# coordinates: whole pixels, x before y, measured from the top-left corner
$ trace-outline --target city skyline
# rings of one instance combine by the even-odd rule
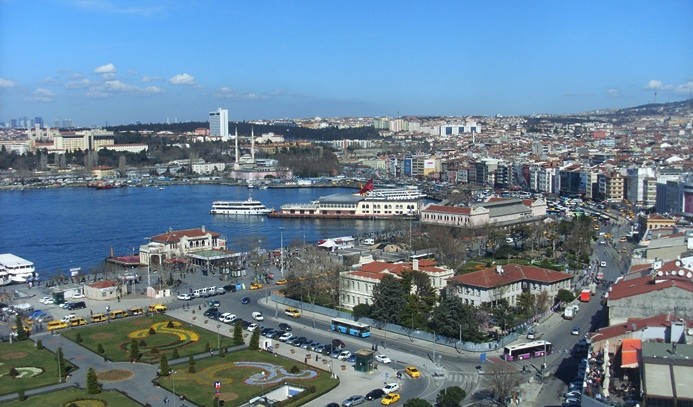
[[[21,117],[42,117],[47,124],[70,117],[79,126],[141,122],[206,121],[209,112],[228,108],[230,121],[279,118],[429,115],[522,115],[539,113],[560,114],[690,99],[693,88],[693,38],[693,2],[675,1],[658,4],[642,1],[623,3],[582,2],[573,4],[539,1],[531,3],[441,2],[258,3],[228,2],[67,0],[36,2],[0,0],[0,122]]]

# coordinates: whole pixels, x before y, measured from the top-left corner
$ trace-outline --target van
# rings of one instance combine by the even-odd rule
[[[197,298],[199,298],[200,297],[202,293],[202,289],[195,289],[194,291],[193,289],[192,295]]]
[[[69,323],[71,327],[78,326],[82,326],[87,324],[86,320],[85,319],[80,317],[81,318],[77,318],[71,319]]]
[[[47,324],[47,330],[51,331],[61,329],[67,328],[68,326],[67,322],[61,321],[52,321]]]
[[[128,311],[130,315],[134,316],[144,314],[144,312],[143,308],[139,307],[133,307],[135,308],[130,308]]]
[[[285,309],[285,315],[295,318],[299,318],[301,315],[300,311],[297,309],[290,307]]]
[[[109,313],[109,318],[111,319],[115,319],[127,317],[129,315],[123,310],[114,310]]]
[[[259,321],[263,321],[264,319],[264,317],[262,313],[257,311],[252,313],[251,315],[253,319]]]
[[[86,303],[83,301],[75,301],[77,302],[72,302],[67,304],[65,308],[65,309],[70,310],[82,309],[86,308]]]
[[[375,242],[376,241],[372,238],[364,238],[366,239],[362,239],[362,241],[361,241],[363,245],[373,245]]]
[[[163,313],[167,310],[167,306],[163,304],[153,304],[148,307],[149,312],[154,313]]]
[[[98,322],[102,322],[107,320],[108,319],[106,315],[102,314],[93,314],[91,317],[92,324],[93,323]]]

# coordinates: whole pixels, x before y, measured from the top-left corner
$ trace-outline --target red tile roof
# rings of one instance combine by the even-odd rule
[[[624,323],[613,325],[599,329],[590,335],[590,338],[594,341],[601,341],[622,336],[629,332],[639,331],[646,327],[669,327],[673,321],[678,320],[672,313],[667,313],[645,318],[630,318]]]
[[[457,207],[438,205],[429,205],[425,210],[427,212],[453,213],[470,215],[471,211],[471,207]]]
[[[378,280],[382,279],[385,274],[392,274],[396,276],[401,277],[404,272],[413,270],[413,266],[412,263],[391,263],[380,261],[374,261],[361,265],[359,269],[348,274],[355,276],[374,279]],[[424,259],[419,261],[419,265],[418,270],[429,274],[446,272],[447,270],[436,266],[437,264],[435,260]]]
[[[201,228],[191,229],[173,231],[167,232],[159,235],[153,236],[150,241],[161,243],[179,243],[182,237],[195,238],[201,238],[209,234],[213,237],[218,237],[221,235],[219,233],[208,231],[203,231]]]
[[[677,287],[688,291],[693,292],[693,282],[691,278],[693,271],[681,265],[677,265],[675,260],[663,262],[661,268],[657,270],[655,274],[629,279],[627,275],[621,280],[611,286],[611,290],[608,294],[608,300],[612,301],[656,291],[664,290],[670,288]],[[630,268],[635,272],[641,270],[645,267],[641,266]],[[649,267],[652,265],[644,265]]]
[[[553,283],[565,280],[571,279],[572,275],[565,273],[533,266],[529,266],[514,264],[502,265],[503,272],[502,276],[495,268],[489,268],[465,274],[459,275],[449,279],[450,283],[474,286],[487,288],[491,288],[509,284],[514,282],[529,281],[548,283]]]
[[[101,281],[97,281],[87,285],[90,287],[100,289],[115,287],[117,286],[117,281],[103,280]]]

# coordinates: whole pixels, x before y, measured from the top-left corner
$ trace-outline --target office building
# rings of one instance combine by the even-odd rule
[[[228,110],[219,108],[217,111],[211,112],[209,113],[210,135],[212,137],[219,137],[223,141],[228,141],[229,134],[228,125]]]

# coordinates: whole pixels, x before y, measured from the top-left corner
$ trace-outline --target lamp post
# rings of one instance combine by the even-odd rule
[[[174,396],[176,396],[175,383],[175,375],[176,371],[175,370],[171,370],[172,383],[173,391]]]
[[[413,217],[412,211],[413,210],[409,209],[409,246],[410,256],[411,256],[413,252],[412,247],[412,215]]]
[[[220,329],[221,325],[219,324],[216,325],[217,330],[218,344],[218,351],[220,354]]]
[[[282,226],[278,229],[280,229],[280,261],[281,265],[280,272],[283,278],[284,268],[284,259],[283,240],[283,233],[284,227]]]

